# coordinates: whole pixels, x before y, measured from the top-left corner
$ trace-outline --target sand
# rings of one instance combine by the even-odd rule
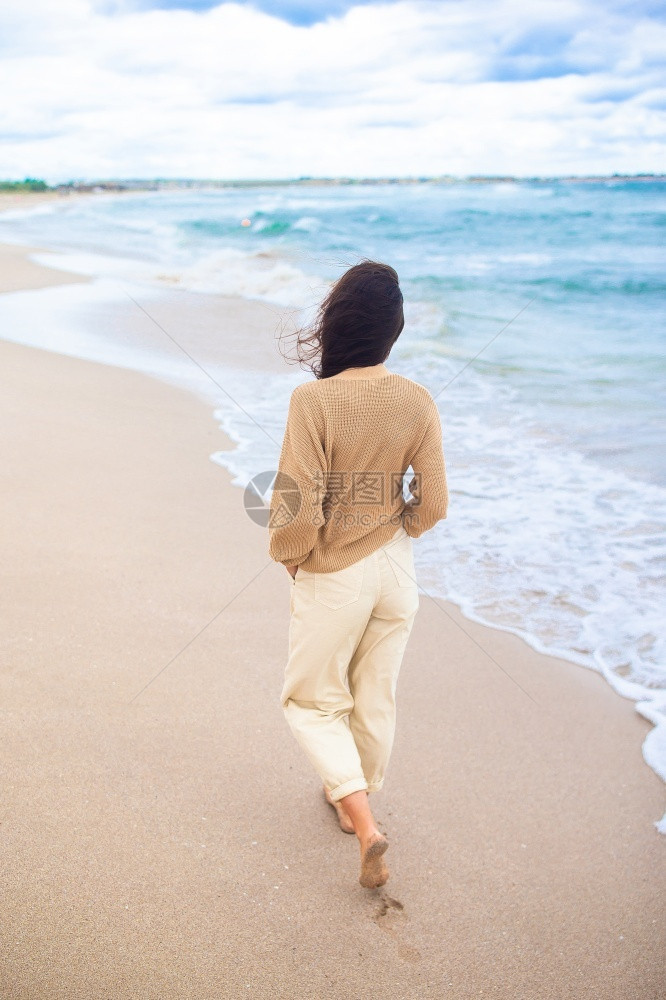
[[[15,291],[37,288],[48,287],[54,285],[85,282],[87,278],[54,268],[41,267],[30,259],[30,254],[37,252],[41,254],[48,252],[32,247],[18,247],[0,244],[0,292]],[[58,255],[53,254],[54,261]]]
[[[380,998],[583,998],[633,1000],[663,997],[666,977],[663,901],[666,841],[653,827],[664,811],[664,785],[642,759],[641,744],[650,726],[593,671],[536,653],[517,637],[468,622],[453,605],[423,596],[398,683],[398,727],[387,783],[371,800],[380,828],[389,838],[390,880],[377,890],[358,885],[358,841],[342,832],[317,777],[290,734],[277,702],[287,648],[289,576],[267,556],[267,531],[245,515],[242,492],[208,456],[231,445],[204,401],[144,375],[0,341],[3,387],[0,402],[3,645],[0,671],[3,901],[0,913],[0,979],[3,998]],[[15,281],[35,280],[34,267],[16,258]]]

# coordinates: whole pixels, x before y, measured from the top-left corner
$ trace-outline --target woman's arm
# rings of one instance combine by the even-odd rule
[[[417,538],[435,525],[438,521],[447,517],[448,507],[448,491],[445,462],[443,451],[441,421],[435,401],[430,398],[428,420],[426,430],[417,450],[410,463],[414,476],[407,486],[414,499],[406,503],[402,513],[403,526],[410,536]]]
[[[324,522],[322,507],[326,478],[326,462],[323,445],[323,431],[322,418],[316,403],[310,396],[305,397],[299,385],[291,394],[286,427],[269,509],[269,553],[272,559],[285,565],[293,576],[297,565],[305,561],[315,544],[319,528]]]

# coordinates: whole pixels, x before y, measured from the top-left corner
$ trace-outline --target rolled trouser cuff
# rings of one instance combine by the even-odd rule
[[[333,801],[337,801],[343,797],[357,791],[367,790],[368,784],[365,778],[359,777],[347,781],[333,789],[328,790]]]

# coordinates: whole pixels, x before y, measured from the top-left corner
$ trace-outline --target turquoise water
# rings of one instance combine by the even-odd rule
[[[666,503],[665,282],[666,182],[527,182],[487,184],[308,186],[150,193],[79,200],[34,212],[0,215],[0,238],[76,253],[87,273],[145,285],[241,295],[312,312],[330,281],[363,256],[386,261],[398,269],[406,301],[406,325],[388,365],[428,386],[441,412],[451,499],[449,517],[415,545],[419,582],[428,594],[453,599],[468,616],[520,634],[536,647],[598,670],[655,725],[642,747],[646,761],[666,778]],[[277,450],[239,408],[222,399],[217,417],[239,447],[214,458],[231,469],[239,486],[277,462]],[[250,346],[246,373],[233,373],[234,396],[280,439],[292,375],[267,377],[253,370]],[[8,331],[29,306],[26,297],[4,296],[0,302],[0,321]]]
[[[664,341],[666,186],[664,182],[609,181],[264,188],[210,192],[159,193],[67,206],[67,212],[47,212],[24,221],[21,230],[28,240],[51,238],[51,245],[126,254],[172,267],[188,287],[261,295],[282,302],[313,305],[311,289],[278,273],[272,290],[270,271],[257,289],[242,278],[230,284],[227,252],[290,265],[298,273],[331,279],[362,256],[388,261],[398,270],[411,309],[412,333],[418,336],[418,350],[467,359],[482,351],[473,367],[498,385],[510,385],[518,402],[562,440],[593,460],[650,482],[666,485],[666,397],[662,390],[666,368]],[[485,346],[521,309],[525,309],[489,346]],[[249,228],[239,226],[244,217],[252,221]]]

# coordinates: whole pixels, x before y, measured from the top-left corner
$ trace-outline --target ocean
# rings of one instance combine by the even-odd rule
[[[440,409],[450,492],[450,515],[414,545],[419,582],[426,593],[456,602],[468,618],[519,634],[533,647],[597,670],[654,725],[642,746],[645,761],[666,780],[666,421],[664,308],[666,287],[666,181],[605,180],[277,186],[149,192],[64,200],[0,215],[0,239],[59,251],[64,257],[37,259],[94,276],[93,284],[0,296],[0,337],[144,370],[192,389],[193,360],[162,347],[134,349],[114,328],[91,329],[81,322],[81,303],[104,309],[128,291],[150,303],[164,288],[233,295],[289,307],[301,319],[310,317],[331,281],[362,257],[382,260],[397,268],[405,298],[406,326],[387,365],[428,387]],[[254,369],[248,344],[246,370],[225,371],[202,344],[196,359],[234,389],[215,398],[215,416],[238,447],[211,457],[229,469],[241,489],[262,470],[276,468],[290,389],[310,376],[301,371],[267,375]],[[657,827],[666,834],[666,816]]]

